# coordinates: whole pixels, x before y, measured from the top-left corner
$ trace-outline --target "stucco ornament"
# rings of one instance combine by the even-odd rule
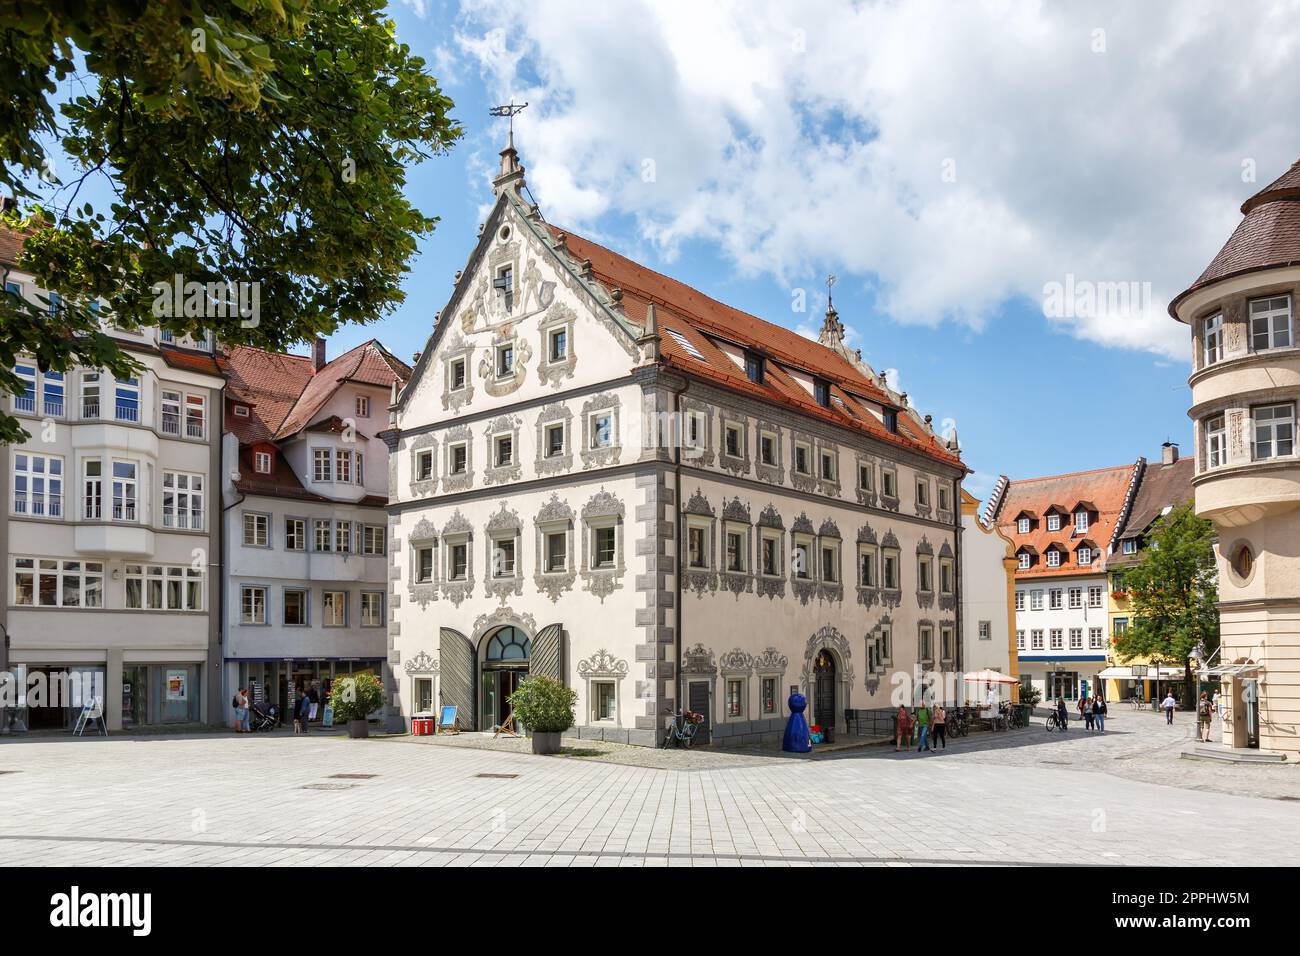
[[[613,656],[604,647],[588,658],[579,661],[577,668],[579,676],[585,679],[596,678],[622,678],[628,674],[629,666],[627,661]]]
[[[437,674],[440,668],[439,661],[427,652],[422,650],[403,664],[405,672],[409,675],[420,675]]]

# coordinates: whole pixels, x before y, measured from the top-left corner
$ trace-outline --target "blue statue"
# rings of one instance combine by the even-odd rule
[[[788,698],[788,705],[790,712],[783,740],[783,752],[808,753],[812,750],[809,727],[804,712],[807,706],[807,698],[795,689]]]

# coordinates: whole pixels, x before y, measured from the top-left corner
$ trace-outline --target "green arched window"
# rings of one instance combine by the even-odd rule
[[[511,626],[506,626],[496,630],[488,640],[485,661],[506,663],[528,661],[531,655],[531,640],[520,630]]]

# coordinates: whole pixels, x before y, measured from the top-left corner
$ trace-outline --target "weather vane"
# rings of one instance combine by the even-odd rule
[[[826,279],[826,285],[828,292],[828,307],[831,303],[832,299],[832,288],[837,280],[836,276],[833,274],[829,274]]]
[[[491,116],[506,117],[509,119],[509,132],[512,137],[513,131],[513,117],[524,109],[529,105],[526,101],[524,104],[516,104],[512,101],[508,104],[491,107],[489,111]]]

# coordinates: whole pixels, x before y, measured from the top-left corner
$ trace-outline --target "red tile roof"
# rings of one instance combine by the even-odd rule
[[[15,266],[17,258],[23,248],[24,238],[21,233],[0,223],[0,265]]]
[[[999,530],[1012,541],[1017,552],[1022,546],[1030,546],[1031,553],[1044,554],[1054,542],[1065,552],[1060,568],[1048,568],[1044,557],[1039,558],[1030,569],[1015,572],[1018,579],[1103,572],[1105,566],[1106,550],[1124,513],[1139,463],[1060,475],[1010,481],[1005,491],[995,519]],[[1080,501],[1095,504],[1096,510],[1091,516],[1088,530],[1080,535],[1074,532],[1072,516],[1063,517],[1060,530],[1047,531],[1045,516],[1034,521],[1028,534],[1019,534],[1016,518],[1024,511],[1044,515],[1053,504],[1062,503],[1072,511]],[[1075,549],[1087,540],[1100,546],[1089,567],[1076,564]]]
[[[334,499],[328,498],[307,490],[277,448],[273,455],[272,473],[268,474],[255,472],[252,446],[241,445],[239,453],[239,466],[240,480],[234,482],[234,488],[244,494],[322,502],[339,503]],[[384,496],[367,495],[356,503],[363,506],[385,507],[388,501]]]
[[[1300,265],[1300,161],[1296,162],[1281,176],[1247,200],[1241,208],[1244,217],[1228,240],[1194,283],[1174,298],[1169,305],[1169,314],[1177,319],[1177,307],[1182,300],[1199,289],[1224,279],[1266,269]]]
[[[375,340],[370,340],[331,361],[309,379],[294,405],[276,430],[275,435],[277,439],[290,437],[310,424],[314,418],[342,384],[350,382],[380,386],[387,388],[395,381],[405,382],[410,376],[410,368],[392,355]]]
[[[903,410],[898,414],[899,432],[892,433],[860,403],[862,398],[890,409],[899,407],[877,383],[839,352],[791,330],[736,309],[574,233],[548,224],[555,239],[563,239],[563,248],[575,262],[590,261],[593,276],[609,290],[622,290],[621,304],[630,323],[643,329],[649,304],[653,303],[661,336],[661,361],[685,374],[780,405],[795,406],[799,412],[870,434],[875,438],[961,468],[960,458]],[[754,383],[714,340],[730,343],[763,355],[767,359],[763,384]],[[826,379],[832,384],[832,406],[824,408],[782,365]],[[668,332],[678,333],[685,345]]]

